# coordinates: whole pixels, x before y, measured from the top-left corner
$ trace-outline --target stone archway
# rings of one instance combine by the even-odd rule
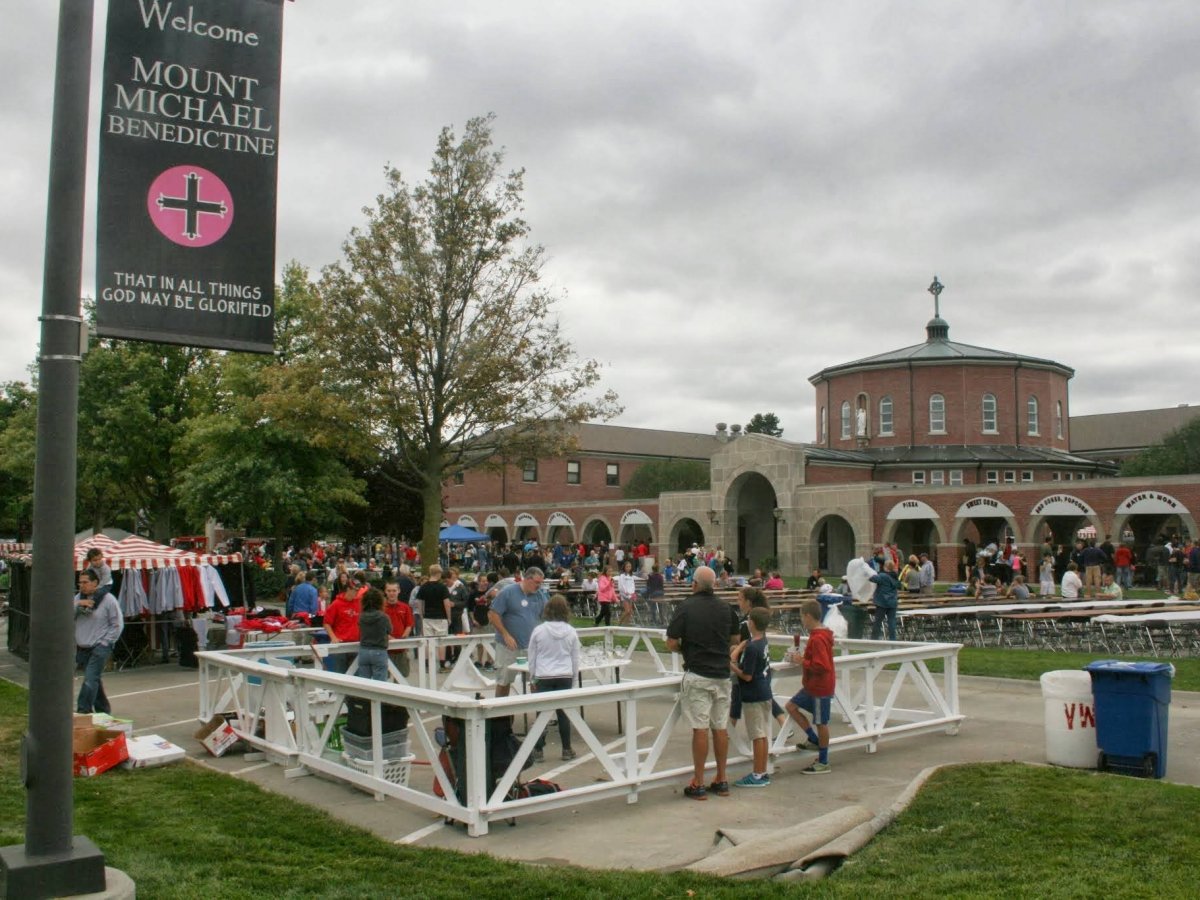
[[[620,529],[617,543],[622,546],[630,546],[644,542],[648,545],[654,543],[654,536],[652,518],[640,509],[630,509],[623,514],[620,520]]]
[[[839,514],[831,513],[819,518],[814,525],[810,537],[811,550],[810,555],[811,568],[818,568],[824,573],[839,576],[845,573],[847,565],[857,554],[856,536],[853,527],[848,519]]]
[[[677,554],[685,551],[694,544],[704,547],[705,537],[703,529],[695,519],[686,517],[678,520],[671,526],[668,548],[668,552]]]
[[[558,543],[567,544],[574,543],[576,531],[573,520],[563,512],[553,512],[547,520],[547,543],[552,544]]]
[[[1118,539],[1128,529],[1133,531],[1135,536],[1135,551],[1140,544],[1144,548],[1160,534],[1164,534],[1168,537],[1175,533],[1184,539],[1197,537],[1197,526],[1193,513],[1179,499],[1161,491],[1143,490],[1129,496],[1118,505],[1113,522],[1113,536]]]
[[[884,543],[896,543],[905,558],[913,554],[927,553],[932,560],[937,560],[937,548],[944,540],[942,527],[937,512],[925,502],[917,499],[904,499],[895,504],[888,514],[882,539]]]
[[[612,532],[608,523],[601,517],[596,517],[585,522],[581,533],[583,542],[589,546],[612,542]]]
[[[493,541],[504,545],[508,543],[510,531],[508,524],[504,518],[496,514],[489,514],[485,519],[483,527],[485,531]]]
[[[736,527],[736,539],[734,555],[738,571],[750,571],[773,559],[772,566],[779,566],[778,527],[777,511],[779,507],[777,492],[769,480],[759,472],[749,471],[741,474],[731,482],[725,500],[726,516],[731,514]]]

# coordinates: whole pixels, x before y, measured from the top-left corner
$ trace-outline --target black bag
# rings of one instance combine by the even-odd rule
[[[524,783],[515,789],[515,796],[511,799],[521,799],[546,795],[562,791],[561,785],[551,781],[538,778]]]

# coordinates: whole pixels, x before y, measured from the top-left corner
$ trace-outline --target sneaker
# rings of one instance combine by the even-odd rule
[[[568,761],[576,759],[579,754],[571,748],[567,748],[562,751],[562,761]]]
[[[720,797],[726,797],[730,796],[730,787],[728,781],[715,781],[708,786],[708,791]]]
[[[544,749],[534,749],[532,756],[533,762],[538,763],[544,762]]]
[[[827,774],[831,772],[831,766],[827,763],[815,762],[801,770],[802,774],[810,775],[821,774]]]
[[[819,745],[805,739],[798,742],[795,746],[798,751],[807,752],[819,752]]]
[[[697,785],[689,783],[684,789],[684,796],[693,799],[702,801],[707,799],[707,792],[704,785]]]
[[[766,774],[760,776],[750,773],[735,782],[735,786],[746,788],[757,788],[770,786],[771,781],[770,776]]]

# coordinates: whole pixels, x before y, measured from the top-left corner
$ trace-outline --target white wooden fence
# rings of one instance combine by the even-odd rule
[[[374,681],[294,664],[313,655],[311,647],[251,644],[240,650],[200,652],[200,720],[232,711],[237,733],[265,758],[285,767],[289,778],[319,772],[466,824],[471,835],[485,835],[490,822],[616,796],[635,803],[641,790],[675,783],[691,775],[691,765],[670,765],[663,760],[672,741],[690,747],[690,733],[678,728],[679,657],[656,648],[653,641],[664,637],[661,629],[614,627],[579,630],[582,639],[600,638],[609,652],[652,662],[654,676],[543,694],[516,694],[501,698],[444,689],[446,682],[461,682],[465,671],[486,686],[486,674],[478,674],[469,660],[478,646],[491,651],[490,635],[396,640],[392,648],[407,647],[415,661],[408,680],[393,668],[391,682]],[[838,642],[836,703],[850,731],[831,738],[832,748],[864,747],[872,753],[885,741],[937,731],[955,735],[963,717],[958,704],[957,644],[843,640]],[[575,748],[594,757],[600,776],[557,793],[521,799],[508,799],[537,740],[558,710],[562,709],[584,746]],[[411,780],[405,785],[386,779],[381,740],[381,703],[409,709],[409,751],[430,762],[443,797]],[[328,747],[345,696],[371,701],[373,750],[370,773],[346,766]],[[506,716],[520,716],[529,724],[520,751],[489,793],[487,787],[486,720]],[[464,803],[459,803],[449,779],[436,762],[440,748],[427,722],[443,716],[462,720],[466,752],[467,789]],[[619,703],[625,728],[616,741],[601,739],[592,728],[602,717],[587,713]],[[791,721],[772,736],[772,758],[796,752]],[[438,645],[463,648],[455,673],[438,672]],[[729,764],[748,761],[746,741],[734,734]],[[357,652],[356,644],[318,645],[320,652]],[[799,675],[795,666],[776,667],[777,683]],[[787,635],[770,638],[773,645],[792,645]],[[928,663],[940,659],[943,672],[932,672]]]

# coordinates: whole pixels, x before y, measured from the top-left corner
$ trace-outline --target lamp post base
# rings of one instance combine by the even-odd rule
[[[89,838],[74,835],[71,849],[64,853],[36,856],[27,855],[25,844],[0,848],[0,898],[31,898],[54,898],[103,893],[107,890],[104,854]]]

